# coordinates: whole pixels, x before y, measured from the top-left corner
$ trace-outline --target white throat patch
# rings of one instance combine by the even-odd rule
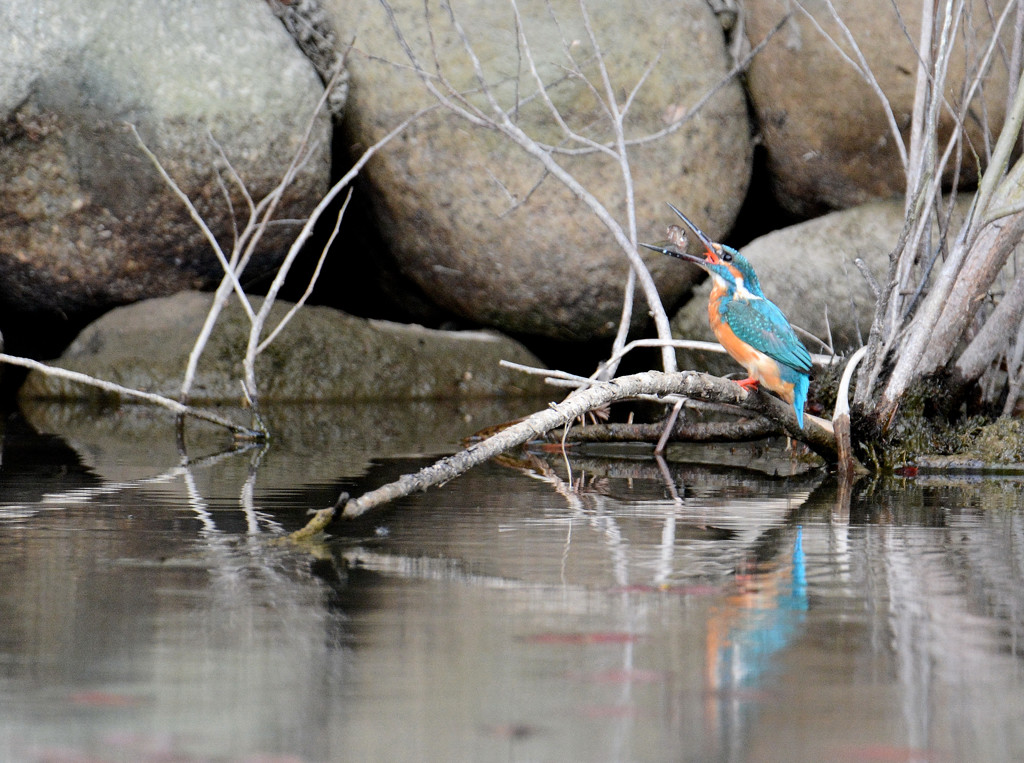
[[[735,298],[746,300],[758,300],[763,299],[746,289],[742,276],[736,276]]]
[[[742,276],[736,276],[735,286],[733,290],[733,298],[748,301],[759,300],[763,298],[754,294],[746,288]],[[713,281],[716,287],[723,290],[729,290],[729,282],[717,273],[712,272]]]

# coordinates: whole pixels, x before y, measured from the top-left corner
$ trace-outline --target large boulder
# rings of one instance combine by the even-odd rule
[[[788,13],[790,17],[752,62],[747,77],[749,94],[758,118],[774,190],[781,205],[796,216],[807,217],[903,193],[905,176],[894,137],[877,93],[821,32],[816,23],[852,57],[845,34],[824,3],[804,4],[814,21],[786,0],[749,0],[744,4],[747,33],[752,44],[760,43]],[[914,0],[862,0],[836,0],[832,4],[857,43],[880,88],[889,102],[905,143],[909,141],[918,59],[916,50],[922,3]],[[964,82],[993,33],[993,19],[982,0],[972,0],[960,32],[968,37],[954,46],[946,92],[952,104],[959,103]],[[1008,90],[1006,68],[998,52],[991,72],[984,81],[983,96],[974,102],[966,127],[975,151],[983,155],[985,143],[980,125],[986,122],[997,130],[1003,121]],[[940,110],[940,140],[944,143],[955,127],[948,109]],[[962,181],[969,184],[976,179],[974,159],[965,151]],[[1012,47],[1012,18],[1006,26],[1006,51]]]
[[[370,162],[363,176],[372,193],[375,217],[400,270],[441,307],[471,321],[516,333],[572,340],[610,336],[618,324],[627,274],[626,258],[604,226],[577,196],[512,141],[441,107],[421,117]],[[704,0],[641,0],[627,5],[611,0],[594,0],[586,6],[620,106],[630,105],[624,131],[630,141],[664,130],[713,88],[722,85],[692,120],[654,140],[629,145],[640,240],[662,239],[667,200],[698,216],[711,234],[722,236],[733,225],[751,174],[752,140],[741,84],[726,79],[730,66],[720,24]],[[522,0],[518,3],[526,44],[518,39],[515,18],[509,4],[470,0],[453,8],[488,86],[519,129],[556,148],[555,158],[621,222],[627,220],[625,185],[617,160],[595,150],[586,155],[559,154],[556,149],[572,147],[537,88],[526,59],[528,45],[553,106],[570,127],[597,142],[613,141],[608,119],[594,95],[604,96],[604,86],[576,0]],[[372,144],[417,110],[438,105],[410,64],[392,26],[392,18],[428,76],[434,75],[435,59],[448,83],[435,82],[443,93],[449,84],[486,118],[494,115],[447,8],[426,11],[421,0],[393,0],[391,18],[377,0],[327,0],[341,39],[356,41],[348,62],[352,81],[346,122],[349,143],[359,150]],[[665,298],[671,303],[691,285],[691,275],[660,256],[646,257]],[[571,73],[576,65],[587,75],[588,83]],[[638,324],[648,318],[642,306],[636,312]]]
[[[261,402],[341,402],[428,399],[536,394],[544,391],[541,379],[499,366],[501,359],[537,366],[539,362],[517,342],[488,332],[448,332],[352,317],[329,307],[305,307],[297,313],[256,364]],[[183,292],[173,296],[148,300],[112,310],[85,328],[55,365],[126,386],[177,398],[190,352],[213,300],[212,294]],[[222,313],[201,360],[190,398],[199,403],[241,404],[242,364],[250,323],[235,299]],[[96,389],[34,370],[20,389],[21,398],[70,400],[104,398]],[[271,312],[268,326],[274,326],[292,305],[279,300]]]
[[[221,0],[215,3],[98,0],[87,4],[63,0],[0,4],[0,313],[9,316],[2,327],[11,344],[28,353],[39,336],[25,335],[24,314],[59,318],[75,331],[75,322],[115,305],[213,283],[222,273],[211,248],[179,199],[172,194],[125,125],[131,123],[224,243],[230,249],[234,226],[243,224],[248,213],[244,196],[233,187],[221,151],[257,201],[277,184],[297,151],[323,90],[317,74],[264,2]],[[330,119],[325,113],[317,119],[311,136],[317,148],[281,201],[277,217],[304,218],[327,187],[330,168]],[[271,226],[250,267],[263,272],[277,264],[296,227]],[[232,206],[224,201],[224,186],[231,188]]]

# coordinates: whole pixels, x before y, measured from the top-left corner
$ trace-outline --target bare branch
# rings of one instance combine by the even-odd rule
[[[1024,118],[1024,77],[1018,83],[1012,104],[1012,108],[1008,113],[996,144],[990,164],[982,178],[978,191],[977,212],[982,219],[987,221],[993,218],[991,207],[998,187],[1003,181],[1009,162],[1019,138]],[[1020,184],[1020,177],[1016,175],[1016,182]],[[1006,194],[1010,194],[1012,189],[1007,189]]]
[[[1011,353],[1007,354],[1008,388],[1001,415],[1008,418],[1013,412],[1021,396],[1022,386],[1024,386],[1024,339],[1024,323],[1021,323],[1016,334]]]
[[[133,124],[128,124],[129,128],[135,137],[141,150],[150,160],[172,192],[181,200],[186,207],[190,216],[200,229],[210,244],[222,267],[229,276],[231,286],[239,296],[240,300],[247,304],[242,287],[228,261],[220,244],[213,233],[192,202],[167,172],[153,152],[146,146],[136,128]]]
[[[131,398],[160,406],[182,416],[187,416],[216,424],[246,438],[253,439],[262,439],[265,434],[233,422],[214,413],[190,406],[160,395],[130,388],[111,382],[99,379],[86,374],[49,365],[31,359],[0,353],[0,362],[37,371],[46,375],[64,379],[80,384],[96,388],[120,396]]]
[[[257,355],[263,353],[306,302],[311,295],[319,278],[323,265],[340,229],[340,224],[346,211],[352,195],[351,187],[337,215],[332,231],[322,249],[313,272],[302,295],[289,309],[279,322],[257,346],[255,351]]]
[[[828,40],[843,59],[853,66],[878,97],[883,109],[889,127],[898,150],[901,162],[905,169],[908,165],[907,150],[893,110],[865,58],[856,40],[830,0],[826,0],[825,4],[853,51],[856,60],[850,57],[842,47],[821,25],[811,12],[806,9],[801,1],[796,0],[793,4],[804,14],[823,37]]]
[[[316,512],[305,527],[288,537],[298,540],[309,537],[325,529],[340,511],[343,518],[356,518],[381,505],[401,497],[447,482],[492,457],[524,443],[560,426],[564,426],[597,407],[643,395],[663,395],[678,394],[692,398],[725,402],[755,411],[782,425],[790,435],[798,438],[829,461],[835,459],[835,444],[830,424],[812,416],[805,416],[805,429],[799,430],[792,407],[777,398],[761,393],[748,391],[731,382],[697,372],[666,373],[652,371],[623,377],[572,393],[563,401],[538,412],[490,437],[418,471],[350,500],[345,493],[336,505]]]
[[[255,361],[259,353],[260,341],[265,324],[278,294],[284,283],[292,265],[308,239],[312,234],[315,226],[324,212],[329,208],[338,194],[348,186],[374,154],[402,132],[415,120],[432,109],[428,108],[415,113],[407,118],[374,144],[365,150],[357,161],[342,178],[338,180],[316,206],[303,227],[292,243],[284,259],[279,267],[256,316],[252,320],[245,357],[243,361],[244,381],[253,400],[258,402],[255,372]],[[290,313],[274,331],[279,331],[288,320]]]
[[[881,296],[881,288],[877,280],[862,258],[855,258],[854,263],[871,288],[877,301]]]
[[[1017,327],[1024,324],[1024,276],[1018,276],[1010,290],[1005,294],[994,310],[957,360],[954,368],[960,384],[965,384],[973,382],[980,378],[987,368],[1006,350],[1008,337],[1013,335]]]

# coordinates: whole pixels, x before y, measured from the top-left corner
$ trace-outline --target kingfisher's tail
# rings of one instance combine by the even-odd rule
[[[803,430],[804,422],[804,408],[807,397],[809,385],[809,375],[800,373],[794,383],[793,396],[793,404],[799,426]]]

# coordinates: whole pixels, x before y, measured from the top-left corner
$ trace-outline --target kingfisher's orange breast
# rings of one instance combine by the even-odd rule
[[[747,372],[750,378],[757,379],[760,384],[779,395],[782,399],[791,404],[794,400],[794,384],[781,380],[779,365],[775,360],[741,340],[721,317],[719,306],[721,299],[726,296],[726,289],[716,285],[711,292],[708,306],[709,320],[712,330],[719,342],[726,350]]]

